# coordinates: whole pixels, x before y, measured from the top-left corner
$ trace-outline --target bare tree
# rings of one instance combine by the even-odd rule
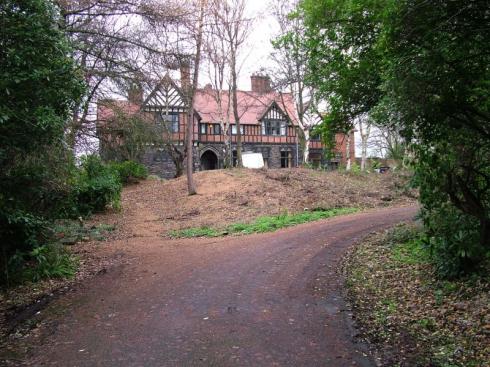
[[[290,16],[296,7],[298,2],[294,0],[285,1],[277,0],[272,3],[272,11],[275,18],[279,25],[279,34],[273,42],[275,50],[272,54],[271,58],[275,64],[273,72],[275,86],[292,94],[298,116],[298,122],[304,137],[303,158],[303,162],[307,164],[309,157],[309,146],[311,131],[322,119],[319,119],[318,104],[313,97],[313,89],[304,82],[306,71],[307,60],[306,55],[301,46],[301,40],[304,30],[301,18]]]
[[[181,88],[184,94],[187,111],[185,142],[186,162],[186,170],[188,194],[193,196],[197,193],[192,171],[194,167],[193,154],[194,122],[195,117],[194,102],[197,89],[201,63],[205,23],[208,17],[208,12],[209,8],[207,0],[184,1],[187,12],[184,22],[180,23],[172,32],[177,41],[176,46],[176,62],[179,66],[181,71],[181,79],[182,83]]]
[[[251,30],[252,20],[245,17],[245,10],[246,0],[213,0],[212,7],[213,22],[217,25],[213,28],[216,35],[224,40],[226,49],[227,49],[230,78],[231,103],[237,132],[237,163],[238,167],[243,167],[242,156],[242,148],[240,120],[241,117],[238,108],[238,88],[237,83],[239,71],[238,60],[239,54]]]
[[[374,127],[368,143],[370,149],[377,153],[378,156],[401,161],[404,159],[407,152],[405,142],[397,128],[392,126],[376,125]]]
[[[216,102],[218,110],[218,120],[221,128],[221,132],[224,138],[224,166],[229,168],[232,164],[229,151],[230,145],[230,126],[231,100],[229,97],[231,94],[230,71],[229,65],[230,51],[228,45],[223,36],[223,29],[220,22],[216,22],[216,10],[213,9],[213,17],[215,21],[211,21],[209,25],[209,32],[206,38],[205,50],[208,63],[208,75],[211,82],[211,88],[205,88],[205,92]]]
[[[167,2],[163,5],[155,0],[124,0],[118,1],[96,0],[57,0],[63,20],[60,26],[66,33],[73,47],[73,57],[83,73],[88,87],[88,92],[84,100],[73,108],[72,121],[67,132],[67,140],[71,146],[82,145],[81,149],[89,149],[94,145],[95,131],[95,101],[121,94],[124,90],[121,85],[131,83],[135,80],[142,84],[151,71],[152,66],[161,62],[154,62],[158,59],[165,58],[172,54],[156,35],[156,27],[179,21],[184,10],[177,3]]]

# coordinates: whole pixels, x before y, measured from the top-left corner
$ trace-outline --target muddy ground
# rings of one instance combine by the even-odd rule
[[[201,226],[222,227],[235,222],[248,222],[259,216],[281,214],[285,212],[293,213],[320,208],[356,207],[365,208],[383,207],[413,202],[413,192],[406,189],[406,178],[399,175],[384,174],[355,175],[336,172],[323,172],[306,169],[252,170],[223,170],[199,172],[195,176],[198,194],[194,196],[188,196],[185,177],[169,181],[149,180],[125,188],[122,197],[122,211],[96,216],[95,222],[115,225],[117,229],[114,233],[118,238],[132,236],[144,236],[157,233],[163,235],[170,230]]]
[[[407,189],[407,178],[397,174],[380,174],[356,175],[337,172],[325,172],[303,169],[259,170],[236,169],[199,172],[195,174],[198,195],[188,196],[185,177],[172,180],[149,179],[123,188],[120,210],[97,215],[83,223],[87,227],[103,224],[113,226],[114,230],[104,234],[104,240],[78,242],[69,249],[79,259],[79,270],[74,279],[64,280],[47,280],[14,288],[0,294],[0,339],[10,333],[10,338],[20,337],[36,324],[25,323],[53,298],[72,289],[83,280],[106,271],[112,267],[131,261],[127,255],[133,239],[139,237],[168,237],[169,230],[201,226],[223,227],[230,223],[251,221],[258,216],[292,213],[319,208],[351,207],[370,208],[407,204],[415,202],[415,193]],[[132,256],[138,249],[131,248]]]

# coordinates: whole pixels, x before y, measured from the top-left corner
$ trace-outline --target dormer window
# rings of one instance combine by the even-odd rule
[[[262,119],[262,135],[281,136],[287,136],[287,117],[277,105],[275,102],[274,102]]]
[[[262,135],[283,136],[287,135],[286,134],[287,128],[287,122],[284,120],[279,120],[265,119],[262,123]]]

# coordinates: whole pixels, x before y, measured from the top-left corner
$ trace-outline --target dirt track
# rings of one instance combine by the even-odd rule
[[[341,288],[342,280],[334,270],[340,258],[349,246],[367,233],[413,217],[416,207],[384,209],[307,224],[273,233],[230,238],[170,241],[159,238],[132,238],[123,244],[131,257],[131,248],[138,248],[129,264],[96,278],[78,291],[53,302],[43,313],[49,316],[28,341],[34,345],[28,365],[89,366],[362,366],[373,366],[372,361],[361,352],[362,346],[353,342],[349,318],[344,310]]]

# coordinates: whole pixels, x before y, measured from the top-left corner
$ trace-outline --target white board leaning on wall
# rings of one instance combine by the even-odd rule
[[[264,162],[263,158],[262,153],[244,152],[243,152],[242,156],[243,166],[246,168],[259,169],[264,167]]]

